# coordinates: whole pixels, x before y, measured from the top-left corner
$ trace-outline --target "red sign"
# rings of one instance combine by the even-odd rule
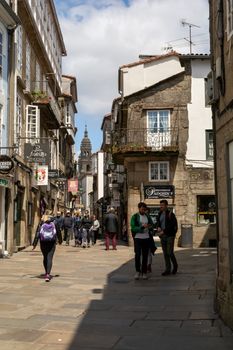
[[[74,193],[78,192],[78,180],[76,179],[69,179],[68,182],[68,192],[74,192]]]

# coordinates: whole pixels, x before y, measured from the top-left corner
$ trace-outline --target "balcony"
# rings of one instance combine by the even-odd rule
[[[42,121],[44,118],[44,120],[50,129],[58,129],[61,122],[61,113],[60,108],[57,102],[53,96],[54,95],[50,94],[46,91],[34,91],[31,93],[33,101],[33,104],[38,106],[40,110]]]
[[[144,155],[149,152],[157,152],[162,154],[167,152],[176,154],[179,152],[178,128],[174,128],[170,129],[166,128],[166,130],[144,129],[121,129],[114,132],[113,135],[112,152],[113,156],[123,156],[138,155],[136,156]]]

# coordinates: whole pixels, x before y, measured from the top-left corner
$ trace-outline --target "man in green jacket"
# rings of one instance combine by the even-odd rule
[[[131,230],[134,240],[135,262],[135,266],[136,270],[135,279],[138,280],[141,273],[144,280],[148,279],[147,274],[147,265],[148,255],[150,247],[150,229],[154,226],[151,217],[147,213],[148,208],[144,202],[140,202],[138,205],[138,212],[134,214],[131,218]],[[142,262],[140,261],[142,256]]]

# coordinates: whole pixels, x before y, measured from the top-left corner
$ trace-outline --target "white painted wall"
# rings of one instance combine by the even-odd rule
[[[123,96],[127,96],[136,92],[142,90],[168,78],[173,75],[177,74],[184,71],[184,69],[180,64],[179,58],[176,56],[171,56],[169,57],[165,57],[153,62],[146,63],[137,65],[132,67],[128,67],[122,68],[123,76]]]
[[[97,172],[98,180],[98,200],[103,197],[104,197],[104,152],[100,151],[99,153],[98,151],[98,168]]]
[[[85,209],[90,211],[90,200],[89,193],[93,191],[93,176],[91,175],[87,175],[83,178],[82,183],[83,188],[82,199],[82,204],[83,204]]]
[[[204,79],[210,71],[210,61],[205,59],[205,60],[194,59],[192,62],[192,72],[191,95],[191,102],[188,106],[189,130],[189,135],[187,145],[187,152],[186,156],[187,160],[187,163],[197,167],[213,166],[213,161],[206,161],[206,139],[205,130],[212,129],[212,117],[211,108],[205,106],[205,88]]]

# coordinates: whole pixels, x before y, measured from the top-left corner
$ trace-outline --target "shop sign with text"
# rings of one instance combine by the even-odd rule
[[[8,173],[12,170],[14,166],[14,162],[13,161],[9,156],[5,155],[0,155],[0,172],[3,173]]]
[[[25,143],[24,154],[26,161],[31,163],[48,164],[50,163],[50,158],[49,145],[48,143],[44,144],[42,144],[36,143],[38,144]]]
[[[144,193],[145,199],[162,199],[173,198],[175,194],[175,189],[173,185],[155,185],[153,186],[144,186]]]

